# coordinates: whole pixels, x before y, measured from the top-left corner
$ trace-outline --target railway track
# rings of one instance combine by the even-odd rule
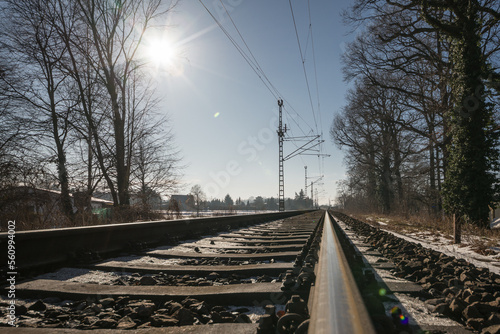
[[[19,233],[16,249],[21,249],[18,272],[30,273],[15,283],[15,299],[4,298],[0,301],[4,330],[9,329],[9,315],[16,315],[16,333],[79,333],[82,329],[113,333],[136,331],[142,333],[220,333],[226,331],[237,333],[306,333],[309,326],[311,333],[372,333],[371,324],[334,231],[330,215],[322,210],[305,213],[278,213],[249,217],[243,216],[156,223],[127,224],[94,228],[68,229],[64,231]],[[10,303],[13,299],[15,303],[13,311]],[[27,250],[23,247],[30,247],[32,255]]]

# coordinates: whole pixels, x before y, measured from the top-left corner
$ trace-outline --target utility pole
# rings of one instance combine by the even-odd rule
[[[311,200],[313,204],[313,208],[314,207],[314,203],[313,190],[313,186],[314,182],[311,182]]]
[[[310,188],[311,186],[311,200],[314,208],[315,204],[314,199],[314,189],[313,185],[323,179],[324,175],[321,176],[316,179],[317,180],[311,181]],[[318,197],[318,193],[316,190],[316,197]],[[313,178],[312,176],[311,178]]]
[[[287,130],[285,124],[285,128],[283,130],[282,119],[282,114],[283,100],[279,98],[278,102],[279,110],[279,125],[277,133],[278,133],[279,149],[279,211],[285,211],[284,187],[284,165],[283,150],[283,146],[284,136]]]
[[[317,147],[325,141],[322,140],[320,135],[296,137],[290,137],[284,138],[287,131],[287,125],[283,126],[282,119],[283,99],[278,99],[279,113],[279,126],[277,131],[279,144],[279,211],[285,211],[284,184],[284,162],[298,155],[309,154],[305,152],[316,152],[318,153],[308,155],[329,156],[321,153]],[[302,145],[285,157],[283,155],[283,142],[286,140],[290,141],[297,140],[306,141],[306,143]],[[307,191],[307,173],[306,175],[306,193]]]
[[[304,166],[305,170],[305,196],[307,196],[307,166]]]

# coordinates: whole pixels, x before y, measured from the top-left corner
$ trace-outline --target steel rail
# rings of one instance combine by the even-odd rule
[[[371,321],[353,277],[346,259],[334,230],[330,214],[325,212],[323,232],[318,262],[316,266],[316,282],[312,288],[309,303],[310,312],[309,333],[337,333],[341,334],[348,333],[375,333]]]

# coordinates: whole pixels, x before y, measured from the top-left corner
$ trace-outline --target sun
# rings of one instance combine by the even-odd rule
[[[158,39],[149,41],[147,49],[147,57],[153,64],[158,66],[171,65],[175,57],[175,47],[173,43],[166,39]]]
[[[166,40],[158,40],[156,41],[151,41],[147,51],[147,55],[151,62],[152,62],[156,65],[170,65],[175,57],[175,52],[174,47],[172,43]]]
[[[146,46],[145,55],[149,64],[156,70],[164,70],[171,73],[177,74],[182,67],[179,47],[175,43],[168,39],[164,37],[160,38],[155,38],[149,39]]]

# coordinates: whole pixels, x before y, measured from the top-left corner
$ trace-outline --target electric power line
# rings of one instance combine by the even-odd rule
[[[258,65],[253,63],[249,56],[245,52],[234,39],[224,27],[220,22],[205,5],[202,0],[199,1],[212,18],[237,50],[256,74],[266,87],[276,100],[280,96],[279,92],[275,89],[271,82],[267,78],[267,76],[263,73]],[[268,80],[264,80],[263,76],[264,77]]]
[[[316,88],[318,114],[319,118],[319,122],[322,126],[321,114],[320,101],[319,89],[318,80],[317,70],[316,59],[314,41],[314,36],[312,28],[312,19],[310,5],[310,0],[308,0],[309,25],[311,40],[311,44],[313,59],[313,64],[315,80]],[[321,131],[321,136],[323,132],[324,131]]]
[[[305,60],[303,54],[297,27],[295,17],[291,0],[289,0],[289,3],[292,19],[294,26],[297,42],[301,59],[302,66],[306,84],[307,89],[310,103],[317,134],[319,132],[313,103],[312,98],[309,82],[305,65]]]
[[[271,81],[260,65],[235,23],[227,9],[221,1],[221,3],[225,11],[228,16],[246,48],[249,54],[248,55],[245,51],[231,35],[229,32],[202,1],[203,0],[198,0],[201,4],[237,50],[254,72],[259,78],[275,99],[278,99],[283,96],[273,83]],[[312,130],[308,132],[313,132],[312,128],[304,118],[293,107],[289,100],[283,98],[287,106],[294,111],[298,118]],[[303,130],[299,123],[296,121],[294,117],[290,117],[291,120],[304,135],[308,133]],[[289,114],[288,108],[282,108]]]
[[[232,36],[229,32],[201,0],[199,0],[200,3],[216,23],[247,63],[252,69],[275,99],[279,99],[283,96],[276,87],[270,80],[260,65],[227,9],[222,1],[223,0],[219,0],[237,33],[249,53],[244,50]],[[311,93],[309,82],[305,65],[305,59],[300,42],[291,0],[289,0],[289,3],[293,21],[305,79],[310,103],[317,135],[311,135],[314,131],[307,121],[303,118],[301,114],[296,111],[291,104],[287,100],[287,105],[294,111],[298,118],[312,130],[306,133],[297,121],[287,109],[283,108],[287,112],[285,113],[287,120],[292,121],[302,133],[305,138],[322,138],[323,132],[319,133],[318,126]],[[313,58],[314,70],[316,87],[318,104],[318,112],[320,112],[320,104],[317,73],[316,60],[312,27],[312,23],[310,7],[310,1],[308,0],[309,26],[309,31],[306,46],[306,53],[309,43],[310,36]],[[322,155],[322,144],[323,140],[320,139],[314,146],[318,146],[317,154],[319,159]],[[297,149],[296,151],[302,149],[294,140],[290,140]],[[323,169],[319,165],[319,172]],[[321,113],[319,116],[321,125]]]
[[[219,0],[221,4],[233,25],[233,26],[244,44],[253,60],[256,66],[256,67],[266,80],[277,95],[281,96],[280,92],[277,89],[272,83],[267,76],[257,60],[253,54],[250,48],[246,42],[240,31],[236,25],[229,12],[225,6],[222,0]]]

